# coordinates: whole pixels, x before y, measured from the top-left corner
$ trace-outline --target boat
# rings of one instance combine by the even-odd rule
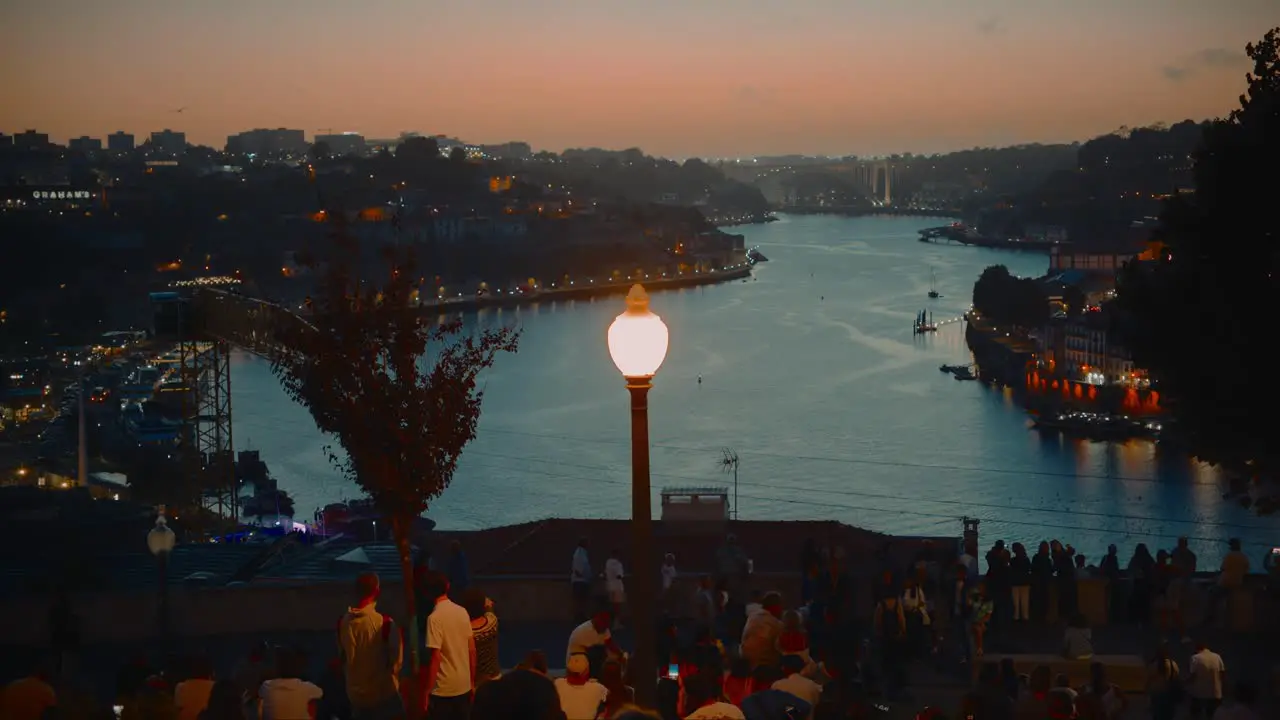
[[[932,299],[936,299],[941,297],[940,293],[936,292],[936,276],[931,267],[931,287],[928,293],[928,297]]]
[[[959,381],[974,380],[978,379],[969,367],[962,367],[955,370],[954,373],[955,379]]]
[[[1038,416],[1033,423],[1034,428],[1043,432],[1056,432],[1097,441],[1114,441],[1138,438],[1157,438],[1163,426],[1158,422],[1135,418],[1087,412],[1062,412]]]
[[[921,334],[931,332],[936,332],[937,326],[931,322],[931,318],[925,310],[921,310],[917,316],[913,328],[913,334]]]

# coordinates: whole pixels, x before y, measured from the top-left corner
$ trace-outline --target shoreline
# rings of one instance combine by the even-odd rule
[[[625,295],[637,281],[623,281],[538,291],[534,294],[464,297],[420,303],[419,308],[424,311],[469,311],[497,307],[506,307],[536,304],[541,302]],[[649,292],[717,284],[751,277],[753,264],[745,263],[724,270],[667,278],[657,278],[639,283]]]
[[[845,217],[891,216],[902,217],[924,217],[950,219],[959,219],[962,214],[959,210],[949,209],[937,210],[901,208],[814,207],[795,206],[777,208],[775,211],[780,214],[803,215],[833,215]]]

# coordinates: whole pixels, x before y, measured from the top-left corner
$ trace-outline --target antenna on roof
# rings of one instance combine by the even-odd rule
[[[721,471],[727,473],[732,472],[734,483],[734,493],[731,514],[732,519],[738,520],[738,477],[739,457],[735,450],[731,448],[726,447],[722,449],[722,457],[720,463]]]

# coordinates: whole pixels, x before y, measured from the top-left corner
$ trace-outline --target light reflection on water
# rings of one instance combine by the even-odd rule
[[[1170,547],[1177,535],[1188,534],[1206,567],[1222,555],[1221,538],[1236,534],[1252,544],[1251,556],[1273,543],[1262,522],[1221,500],[1214,472],[1156,451],[1150,443],[1105,444],[1074,441],[1034,432],[1010,391],[955,380],[937,366],[972,362],[958,322],[927,336],[911,336],[911,317],[925,308],[938,320],[959,316],[966,309],[974,280],[988,264],[1004,263],[1017,275],[1043,273],[1045,256],[916,243],[915,230],[940,221],[914,218],[841,218],[813,216],[736,230],[771,257],[751,281],[653,294],[653,306],[671,328],[671,348],[650,396],[653,486],[727,483],[716,467],[722,446],[734,447],[741,457],[742,518],[834,519],[896,534],[959,534],[962,514],[983,518],[983,538],[1034,542],[1054,534],[1095,558],[1112,541],[1127,555],[1135,541]],[[478,438],[465,452],[455,481],[428,513],[445,528],[480,527],[549,517],[624,517],[629,511],[628,417],[625,391],[604,345],[605,329],[623,305],[618,297],[485,310],[468,317],[470,325],[516,324],[525,328],[518,356],[504,357],[483,379],[485,405]],[[238,355],[233,365],[234,433],[239,446],[256,448],[302,511],[358,493],[323,460],[321,439],[305,411],[289,403],[263,363]],[[944,298],[928,300],[931,267]]]

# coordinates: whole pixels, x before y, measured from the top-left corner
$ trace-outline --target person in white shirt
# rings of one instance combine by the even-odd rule
[[[590,655],[594,648],[603,648],[606,653],[619,657],[624,655],[611,637],[610,628],[612,619],[609,612],[598,612],[589,620],[577,626],[571,633],[569,637],[566,656],[566,665],[573,655],[578,654]]]
[[[608,696],[608,690],[601,684],[590,677],[590,662],[584,653],[573,653],[567,658],[566,677],[555,679],[554,683],[566,720],[596,720]]]
[[[427,620],[426,645],[429,655],[426,665],[425,687],[429,692],[426,701],[426,719],[431,720],[468,720],[475,686],[477,649],[469,615],[465,609],[451,601],[448,596],[449,584],[447,578],[439,571],[429,571],[422,582],[426,597],[435,597],[435,606]]]
[[[686,715],[684,720],[746,720],[746,716],[740,708],[723,700],[719,678],[695,674],[687,678],[684,682]]]
[[[624,569],[617,549],[614,548],[605,564],[604,572],[606,589],[613,612],[615,621],[620,624],[622,609],[626,599],[624,583]]]
[[[816,682],[804,676],[802,672],[805,668],[804,660],[797,656],[784,656],[781,665],[784,674],[784,678],[773,683],[770,688],[788,693],[808,703],[811,710],[808,718],[813,718],[812,708],[817,708],[822,692],[822,687]]]
[[[323,695],[322,689],[316,685],[301,679],[307,668],[306,656],[300,651],[286,648],[278,653],[278,678],[264,681],[258,691],[258,716],[263,720],[316,720],[317,702]]]
[[[574,622],[580,622],[588,616],[588,610],[592,577],[592,570],[589,555],[589,543],[585,537],[580,539],[578,545],[573,554],[571,568],[571,586],[574,609]]]
[[[664,562],[661,568],[661,574],[663,601],[663,605],[667,608],[669,612],[674,610],[672,587],[677,576],[677,570],[675,566],[675,557],[672,553],[667,553],[664,558]]]
[[[1250,683],[1242,682],[1233,687],[1232,702],[1219,708],[1214,714],[1212,720],[1261,720],[1261,716],[1257,713],[1255,706],[1257,699],[1257,688]]]
[[[1223,681],[1226,670],[1222,657],[1209,649],[1203,642],[1196,645],[1196,653],[1190,658],[1187,691],[1190,701],[1191,718],[1209,720],[1221,705],[1223,694]]]

